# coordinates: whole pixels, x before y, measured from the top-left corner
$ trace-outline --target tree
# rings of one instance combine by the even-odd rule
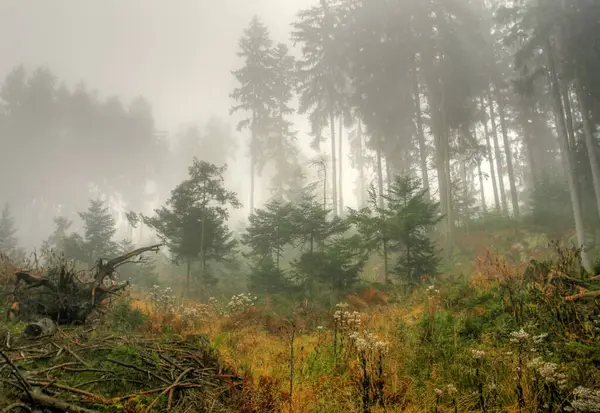
[[[228,208],[241,208],[240,204],[235,193],[225,188],[223,174],[226,170],[226,166],[220,167],[210,163],[194,159],[193,164],[188,168],[189,178],[181,183],[171,192],[171,196],[163,207],[156,209],[153,217],[143,217],[143,221],[157,232],[160,238],[165,242],[177,260],[185,260],[187,277],[186,286],[189,292],[192,272],[192,263],[199,262],[198,276],[201,287],[206,287],[210,279],[208,271],[208,261],[224,261],[237,245],[226,224],[229,214]]]
[[[102,199],[90,199],[89,207],[87,211],[78,213],[83,222],[84,230],[81,247],[85,257],[86,262],[91,265],[96,259],[109,257],[116,254],[118,250],[118,246],[113,239],[117,231],[115,220],[111,213],[109,208]]]
[[[273,76],[272,82],[273,104],[270,116],[269,134],[266,140],[265,152],[264,156],[274,165],[275,173],[271,181],[272,196],[279,199],[290,199],[293,192],[297,193],[302,189],[304,181],[303,171],[298,162],[299,151],[296,144],[297,136],[297,131],[292,130],[293,124],[286,118],[295,112],[289,104],[293,97],[293,91],[296,81],[294,70],[295,60],[289,53],[287,45],[279,44],[272,50],[273,62]]]
[[[362,248],[370,254],[375,252],[383,259],[384,271],[384,280],[387,284],[389,273],[389,254],[390,228],[388,224],[389,216],[389,210],[381,206],[380,198],[374,187],[371,186],[366,204],[363,208],[356,210],[350,208],[348,219],[354,226],[361,236],[361,240]]]
[[[405,277],[411,282],[416,282],[421,275],[436,276],[439,260],[434,242],[429,237],[430,230],[443,218],[438,213],[439,204],[428,200],[426,194],[427,190],[421,189],[418,180],[410,177],[397,177],[391,186],[386,198],[391,217],[389,224],[392,228],[390,238],[390,251],[398,253],[394,272],[401,277]]]
[[[5,203],[0,216],[0,253],[5,254],[11,258],[16,251],[19,244],[15,235],[17,231],[15,220],[12,216],[9,204]]]
[[[277,270],[280,270],[280,263],[285,247],[290,245],[296,236],[292,220],[294,210],[294,206],[290,203],[275,199],[265,205],[264,209],[257,209],[249,218],[249,223],[245,233],[242,236],[242,241],[251,251],[249,255],[254,258],[255,262],[260,263],[264,260],[274,263]]]
[[[467,1],[446,2],[437,0],[428,2],[375,0],[367,2],[352,2],[343,23],[348,34],[337,47],[347,50],[356,105],[373,139],[372,147],[377,151],[378,182],[380,201],[379,208],[383,208],[383,153],[390,184],[393,180],[393,169],[408,169],[401,157],[416,146],[404,137],[416,134],[420,155],[426,157],[426,147],[421,137],[418,126],[420,119],[433,137],[441,209],[444,216],[446,243],[450,247],[454,225],[450,183],[450,168],[453,146],[473,120],[475,113],[473,100],[484,89],[483,66],[479,51],[486,49],[474,11]],[[388,157],[390,147],[397,156]],[[421,175],[425,174],[422,162]]]
[[[68,231],[72,225],[72,223],[68,218],[59,216],[53,219],[54,225],[55,226],[54,230],[51,234],[42,244],[42,251],[46,253],[53,251],[57,253],[63,253],[67,256],[66,246],[67,242],[67,238],[69,237]]]
[[[293,24],[292,38],[295,44],[302,43],[302,58],[298,63],[298,69],[300,102],[299,113],[304,114],[308,113],[313,135],[315,139],[312,146],[319,147],[322,137],[322,131],[328,124],[331,140],[331,175],[333,204],[332,208],[334,215],[338,215],[338,204],[337,159],[335,133],[335,118],[347,114],[348,89],[349,87],[347,69],[338,44],[340,40],[340,16],[333,0],[321,0],[319,5],[299,12],[297,19]]]
[[[273,101],[272,83],[275,76],[273,71],[274,65],[271,49],[272,43],[268,30],[258,17],[254,16],[239,42],[239,49],[238,56],[244,59],[244,66],[233,73],[240,86],[233,91],[230,96],[237,104],[231,108],[231,113],[242,111],[248,115],[238,123],[238,130],[250,129],[251,137],[249,146],[250,154],[250,214],[254,208],[255,175],[264,165],[265,160],[262,154],[265,148],[265,140],[269,130]]]

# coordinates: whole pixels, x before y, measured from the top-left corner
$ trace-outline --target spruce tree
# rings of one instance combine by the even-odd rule
[[[249,147],[250,159],[250,214],[254,210],[255,178],[267,161],[264,156],[265,140],[268,136],[273,103],[272,79],[275,79],[273,56],[271,51],[272,43],[268,29],[257,16],[254,16],[239,42],[239,49],[238,56],[244,59],[244,66],[232,73],[240,85],[229,95],[237,104],[231,108],[231,113],[244,112],[247,116],[238,123],[238,130],[250,129],[251,135]]]
[[[96,259],[103,258],[108,258],[114,255],[118,252],[118,245],[113,239],[117,231],[115,220],[111,213],[109,208],[102,199],[91,199],[88,210],[85,212],[78,213],[83,222],[84,230],[81,246],[88,264],[92,264]]]

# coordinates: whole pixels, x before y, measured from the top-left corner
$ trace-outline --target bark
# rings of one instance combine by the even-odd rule
[[[378,147],[376,153],[377,170],[378,188],[378,196],[379,206],[382,210],[384,208],[384,204],[383,175],[382,152],[378,144]]]
[[[360,147],[358,160],[359,174],[359,188],[360,194],[359,205],[362,209],[366,204],[366,195],[365,180],[364,165],[362,133],[362,127],[361,122],[359,119],[357,129],[357,138],[359,142]]]
[[[484,214],[487,214],[487,207],[485,199],[484,181],[481,169],[481,161],[478,161],[477,166],[478,177],[479,179],[480,193],[482,206],[482,210]]]
[[[188,258],[186,261],[186,292],[189,294],[185,294],[189,296],[190,289],[191,285],[191,260]]]
[[[495,149],[496,162],[498,174],[498,179],[500,198],[501,202],[502,212],[506,214],[508,209],[506,195],[504,185],[504,173],[502,160],[502,156],[499,144],[497,127],[496,124],[496,118],[493,101],[490,88],[488,95],[488,101],[489,115],[491,123],[492,131],[492,136]]]
[[[509,140],[505,116],[505,108],[503,98],[497,86],[495,89],[498,107],[498,111],[506,159],[510,190],[513,213],[516,218],[519,218],[520,214],[519,208],[518,197],[514,172],[511,146]]]
[[[420,157],[420,167],[421,171],[423,188],[429,191],[426,194],[428,200],[430,196],[429,189],[429,181],[427,163],[427,154],[425,138],[423,124],[420,97],[420,91],[418,75],[416,69],[415,56],[413,56],[413,96],[415,109],[416,127],[417,138],[419,147]]]
[[[339,193],[339,210],[341,216],[344,212],[343,185],[343,152],[342,148],[343,144],[343,115],[341,115],[339,121],[338,146],[339,175],[339,185],[338,189]]]
[[[468,195],[468,187],[469,183],[467,177],[466,164],[465,159],[465,155],[461,153],[459,164],[459,170],[461,178],[462,184],[462,194],[464,209],[465,207],[464,214],[464,223],[467,227],[470,219],[468,208],[468,204],[469,200]]]
[[[331,143],[332,169],[332,209],[334,216],[338,216],[338,205],[337,182],[337,170],[336,155],[335,122],[335,116],[332,110],[330,117]]]
[[[495,208],[497,212],[500,212],[501,208],[497,182],[496,178],[496,174],[494,162],[493,153],[487,121],[483,123],[484,125],[484,130],[486,143],[486,147],[487,157],[489,164],[494,196],[495,204]],[[481,104],[482,110],[485,110],[485,104],[483,99],[481,99]]]
[[[597,151],[597,146],[595,142],[594,132],[592,127],[592,123],[590,119],[590,113],[587,107],[586,99],[583,88],[579,79],[577,79],[576,82],[577,95],[583,123],[585,142],[592,173],[594,189],[596,198],[598,211],[600,216],[600,166],[598,162]]]
[[[532,189],[535,190],[539,181],[539,172],[535,156],[530,125],[530,121],[533,122],[530,106],[531,102],[527,102],[522,98],[520,102],[521,108],[521,126],[528,159],[530,175],[530,181],[528,186]]]
[[[583,249],[581,253],[582,265],[589,272],[592,267],[585,244],[585,234],[581,203],[577,188],[576,172],[573,154],[570,147],[565,114],[561,97],[561,91],[556,70],[556,65],[553,46],[548,38],[546,40],[545,49],[548,61],[550,72],[551,89],[558,132],[561,151],[561,158],[566,171],[570,192],[578,241],[580,245]]]
[[[254,203],[255,181],[255,164],[256,160],[255,157],[256,135],[256,114],[253,112],[253,116],[251,128],[251,133],[250,156],[250,199],[249,204],[250,214],[252,214],[254,210]]]

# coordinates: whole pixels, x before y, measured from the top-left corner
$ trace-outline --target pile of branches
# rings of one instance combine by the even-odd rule
[[[39,276],[30,271],[16,271],[13,289],[9,294],[11,296],[9,314],[16,311],[21,320],[34,321],[42,317],[49,318],[59,325],[74,324],[83,324],[92,313],[106,303],[108,298],[117,294],[126,288],[130,283],[118,283],[114,281],[115,270],[120,266],[130,262],[143,253],[149,251],[157,252],[161,244],[140,248],[110,260],[100,259],[94,269],[90,271],[77,272],[72,263],[63,258],[59,258],[58,262],[52,265]]]
[[[240,412],[243,399],[242,380],[221,364],[205,336],[195,336],[166,341],[143,338],[107,336],[90,340],[87,336],[95,333],[79,329],[69,333],[58,328],[54,336],[16,345],[15,338],[3,337],[0,349],[0,412],[19,411],[39,412],[56,411],[78,413],[101,412],[153,412],[157,411],[184,412],[210,411],[215,412]]]

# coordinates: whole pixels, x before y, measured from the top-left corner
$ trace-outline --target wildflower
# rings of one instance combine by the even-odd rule
[[[443,393],[443,391],[437,388],[435,388],[434,391],[437,397],[442,397]]]
[[[523,343],[528,341],[530,337],[530,336],[522,327],[519,331],[515,332],[511,332],[510,335],[511,336],[510,341],[514,343]]]
[[[324,329],[324,327],[322,326],[318,326],[315,328],[319,331],[323,331]]]
[[[471,352],[473,358],[476,359],[482,359],[486,354],[484,351],[475,349],[472,349]]]
[[[389,345],[387,342],[381,341],[377,341],[374,346],[375,350],[379,352],[379,353],[383,355],[386,354],[389,350]]]
[[[457,392],[457,391],[456,387],[452,384],[448,384],[447,387],[447,391],[448,395],[452,396],[456,394]]]
[[[571,403],[573,408],[578,411],[585,412],[600,412],[600,390],[595,390],[579,386],[572,392],[576,399]]]
[[[543,333],[539,335],[533,337],[533,340],[535,344],[541,344],[542,342],[548,335],[547,333]]]

